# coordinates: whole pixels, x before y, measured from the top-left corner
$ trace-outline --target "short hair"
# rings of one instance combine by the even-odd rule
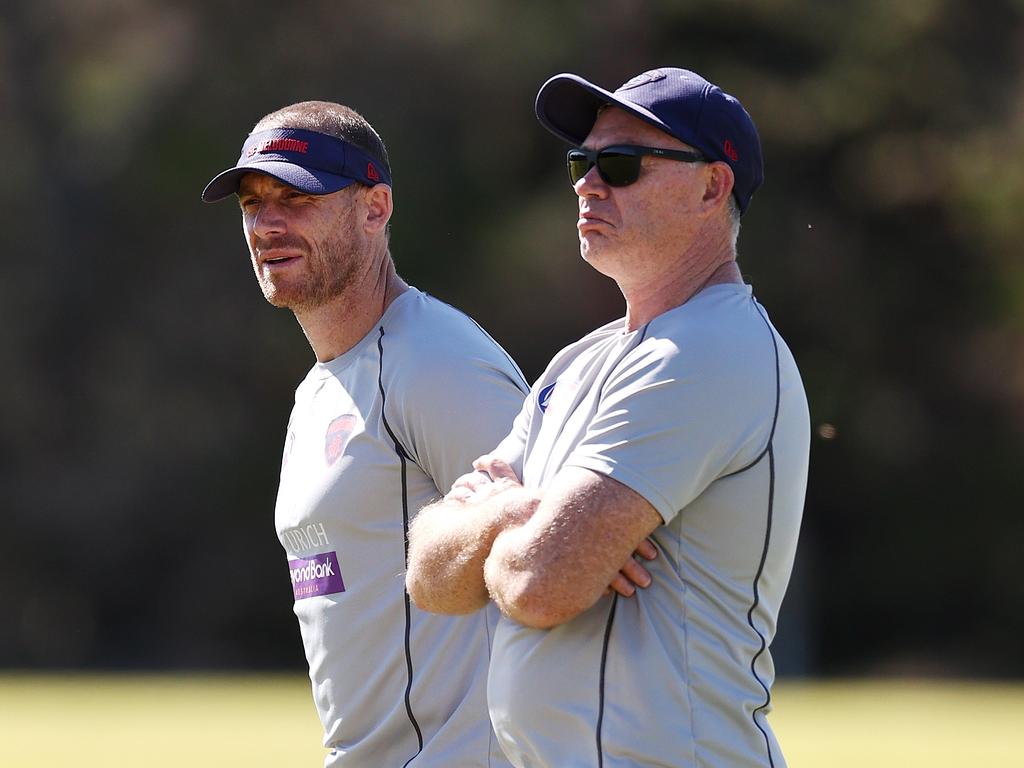
[[[252,131],[255,132],[277,128],[291,128],[315,131],[343,140],[361,149],[379,162],[391,174],[387,151],[382,139],[366,119],[352,108],[336,103],[321,101],[306,101],[287,106],[270,113],[259,120]]]
[[[741,224],[741,214],[739,209],[738,202],[734,194],[730,194],[728,199],[727,208],[727,213],[731,229],[731,236],[734,249],[739,235]]]

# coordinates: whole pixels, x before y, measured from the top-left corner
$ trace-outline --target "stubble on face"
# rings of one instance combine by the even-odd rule
[[[351,187],[339,193],[339,200],[323,212],[325,220],[319,222],[306,234],[292,233],[265,239],[254,236],[252,257],[254,269],[265,299],[274,306],[289,309],[298,314],[321,307],[344,293],[357,283],[366,267],[362,254],[363,250],[355,226],[355,203]],[[301,271],[296,264],[294,275],[290,269],[277,273],[259,264],[258,254],[260,250],[288,249],[302,253]]]
[[[588,180],[577,188],[580,223],[588,217],[603,223],[595,226],[578,224],[581,257],[594,269],[617,280],[635,272],[654,269],[659,256],[678,247],[687,212],[686,195],[692,184],[693,166],[644,158],[640,179],[625,187],[611,187],[601,180],[593,169]],[[669,149],[690,149],[685,144],[618,108],[608,107],[600,111],[583,145],[596,150],[616,144],[631,144],[663,147]]]

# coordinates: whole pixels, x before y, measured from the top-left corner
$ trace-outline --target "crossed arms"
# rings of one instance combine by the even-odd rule
[[[426,611],[455,614],[474,612],[493,599],[504,614],[524,625],[543,629],[564,623],[590,607],[610,589],[627,596],[650,583],[650,576],[633,554],[652,560],[657,550],[647,538],[662,522],[660,515],[641,495],[609,477],[577,467],[564,467],[543,492],[524,488],[509,465],[494,456],[483,456],[474,463],[475,472],[462,476],[443,500],[420,510],[410,529],[406,585],[413,602]]]

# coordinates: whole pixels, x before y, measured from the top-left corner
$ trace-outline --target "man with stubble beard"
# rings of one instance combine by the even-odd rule
[[[286,438],[275,517],[278,536],[285,550],[314,698],[324,728],[327,766],[378,767],[507,766],[488,723],[485,690],[489,651],[497,617],[495,609],[455,618],[426,613],[411,605],[404,589],[409,522],[423,505],[440,497],[479,455],[505,436],[528,388],[514,362],[472,319],[403,282],[389,252],[389,223],[393,210],[391,172],[384,144],[365,118],[346,106],[324,102],[302,102],[277,110],[260,120],[246,140],[236,165],[213,178],[202,194],[207,202],[237,194],[253,268],[268,302],[294,311],[317,361],[297,389]]]
[[[442,502],[422,511],[412,529],[407,584],[417,606],[456,614],[497,605],[503,614],[495,636],[488,688],[491,719],[504,750],[517,768],[711,768],[785,768],[784,758],[768,721],[774,668],[769,650],[794,561],[807,481],[810,431],[807,401],[795,359],[739,271],[737,242],[741,218],[763,180],[762,150],[754,122],[738,100],[695,72],[667,66],[633,76],[613,92],[569,72],[550,78],[537,93],[536,110],[541,124],[571,145],[566,156],[582,259],[618,284],[625,301],[625,314],[558,352],[533,388],[511,431]]]

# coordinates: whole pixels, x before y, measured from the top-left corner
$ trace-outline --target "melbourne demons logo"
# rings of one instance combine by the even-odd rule
[[[542,413],[546,412],[555,388],[557,381],[545,387],[538,393],[538,405]]]
[[[343,414],[332,421],[328,427],[325,440],[325,458],[328,465],[333,465],[343,453],[356,425],[356,417],[351,414]]]

